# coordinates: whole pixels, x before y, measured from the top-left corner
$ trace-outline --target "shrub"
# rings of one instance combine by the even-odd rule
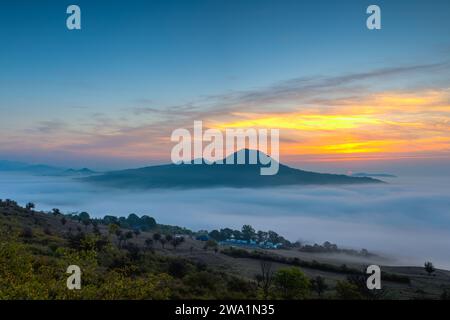
[[[347,281],[338,281],[336,287],[336,296],[338,299],[345,300],[359,300],[363,298],[357,286]]]
[[[20,237],[27,239],[29,239],[33,237],[33,230],[29,227],[24,227],[20,233]]]
[[[275,295],[277,298],[288,299],[304,299],[308,297],[310,293],[310,281],[299,268],[293,267],[282,269],[277,271],[274,275],[273,280],[275,288]]]
[[[187,262],[180,259],[177,259],[170,262],[168,268],[168,274],[176,278],[182,278],[188,273],[190,269]]]

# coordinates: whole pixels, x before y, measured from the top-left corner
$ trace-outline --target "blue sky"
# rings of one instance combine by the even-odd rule
[[[63,162],[63,152],[74,153],[73,141],[61,148],[60,159],[55,154],[59,147],[34,148],[32,139],[37,137],[51,143],[49,134],[58,135],[63,139],[79,141],[99,130],[105,135],[116,129],[135,128],[144,124],[144,119],[135,111],[139,108],[150,108],[163,111],[174,106],[194,106],[198,109],[210,107],[210,97],[270,87],[290,79],[314,77],[336,77],[402,66],[407,68],[411,66],[447,63],[450,50],[450,1],[444,1],[312,1],[238,0],[90,1],[3,1],[0,10],[0,71],[0,157],[22,160],[33,155],[37,161]],[[371,92],[384,89],[449,88],[448,73],[416,73],[412,79],[405,75],[390,79],[377,79],[364,89]],[[70,31],[65,28],[66,8],[71,4],[80,5],[82,13],[82,31]],[[370,31],[365,27],[367,5],[378,4],[382,11],[382,30]],[[25,141],[23,148],[11,148],[8,141]],[[154,113],[148,124],[168,120]],[[285,105],[276,103],[270,106],[274,111]],[[123,163],[134,163],[132,155]],[[80,157],[80,164],[90,156]]]

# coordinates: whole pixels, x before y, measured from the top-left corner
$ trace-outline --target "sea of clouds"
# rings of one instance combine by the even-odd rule
[[[307,243],[330,241],[347,248],[365,248],[392,258],[392,264],[423,265],[423,261],[430,260],[438,267],[450,269],[450,182],[443,178],[391,179],[388,184],[356,186],[307,186],[258,189],[233,189],[229,188],[178,190],[150,190],[138,192],[103,188],[83,183],[67,177],[52,177],[5,173],[0,173],[0,199],[11,198],[22,204],[31,201],[41,210],[60,209],[64,212],[87,211],[93,216],[101,216],[108,214],[122,216],[132,213],[152,215],[159,223],[183,226],[196,230],[230,227],[239,228],[244,224],[251,224],[255,229],[275,231],[293,241],[298,240]]]

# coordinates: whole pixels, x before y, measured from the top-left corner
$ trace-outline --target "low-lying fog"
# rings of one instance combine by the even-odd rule
[[[193,229],[239,228],[244,224],[251,224],[255,229],[273,230],[293,241],[318,242],[331,241],[342,247],[363,248],[395,258],[392,264],[423,265],[424,261],[431,260],[437,267],[450,269],[450,180],[442,178],[410,180],[395,178],[385,185],[375,185],[335,187],[309,186],[262,189],[239,189],[165,190],[133,191],[105,189],[75,181],[66,177],[27,176],[22,174],[0,173],[0,199],[10,198],[22,204],[31,201],[41,210],[49,210],[56,207],[64,212],[87,211],[93,216],[113,215],[146,214],[153,216],[159,223],[183,226]]]

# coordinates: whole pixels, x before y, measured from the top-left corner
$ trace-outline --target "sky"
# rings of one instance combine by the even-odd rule
[[[277,128],[281,130],[281,161],[299,167],[329,171],[378,170],[418,172],[448,168],[450,156],[450,2],[446,0],[348,1],[233,0],[89,1],[19,1],[2,1],[0,11],[0,159],[100,169],[133,167],[170,161],[171,132],[178,128],[191,128],[194,120],[202,120],[209,128]],[[82,29],[69,31],[66,27],[66,9],[72,3],[81,7]],[[366,8],[373,3],[381,7],[382,30],[366,29]]]

